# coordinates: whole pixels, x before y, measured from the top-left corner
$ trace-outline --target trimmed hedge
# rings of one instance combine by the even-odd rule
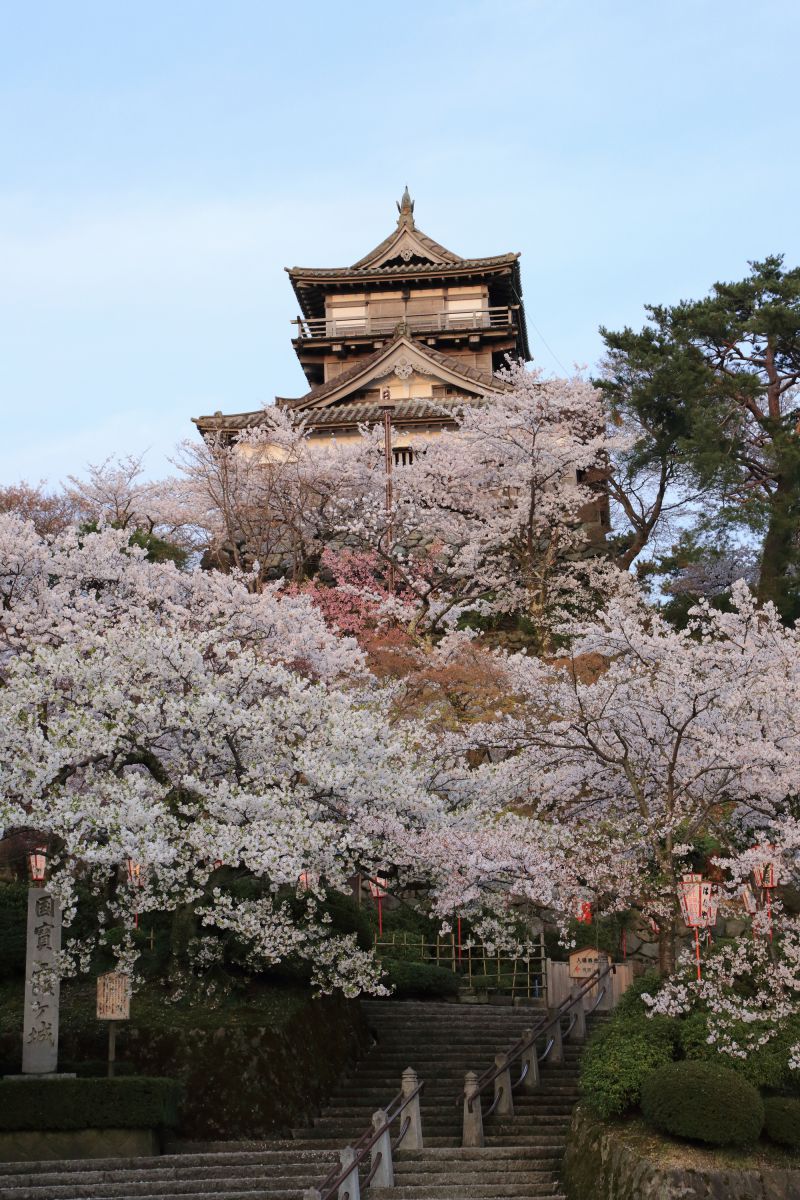
[[[639,1103],[643,1082],[656,1070],[672,1062],[676,1037],[674,1023],[665,1018],[630,1017],[614,1020],[594,1033],[584,1052],[581,1063],[580,1090],[589,1108],[603,1119],[624,1114]]]
[[[95,1128],[150,1128],[173,1127],[178,1124],[178,1108],[182,1090],[178,1082],[171,1079],[147,1077],[130,1077],[119,1079],[35,1079],[0,1081],[0,1131],[32,1131],[57,1130],[62,1131]]]
[[[770,1140],[795,1152],[800,1152],[800,1099],[787,1097],[770,1097],[764,1100],[764,1109],[765,1115],[764,1132]]]
[[[733,1070],[708,1063],[683,1060],[660,1068],[645,1079],[641,1091],[641,1109],[645,1121],[657,1130],[683,1139],[721,1146],[747,1146],[756,1141],[764,1124],[764,1105],[757,1090]]]
[[[458,996],[460,985],[459,977],[453,972],[445,968],[413,962],[389,959],[383,959],[381,964],[384,970],[383,982],[393,986],[395,996],[409,998]]]

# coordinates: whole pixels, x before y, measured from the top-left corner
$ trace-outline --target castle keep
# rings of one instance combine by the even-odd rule
[[[310,388],[298,398],[276,397],[276,403],[302,415],[314,440],[355,436],[359,425],[380,420],[380,404],[392,404],[395,433],[433,433],[447,425],[446,407],[472,402],[499,385],[493,374],[509,356],[530,360],[523,306],[518,253],[464,259],[430,238],[415,225],[413,200],[406,189],[399,204],[397,226],[381,243],[349,268],[287,268],[300,310],[292,343]],[[236,435],[263,423],[263,408],[252,412],[198,417],[194,421],[202,434]]]

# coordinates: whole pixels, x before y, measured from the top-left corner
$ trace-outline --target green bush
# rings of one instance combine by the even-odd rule
[[[59,1060],[59,1070],[66,1074],[74,1074],[80,1078],[108,1078],[108,1061],[103,1059],[85,1059],[80,1061]],[[135,1064],[122,1060],[116,1060],[115,1065],[115,1077],[126,1077],[136,1074]]]
[[[643,1083],[641,1093],[641,1109],[645,1120],[655,1129],[690,1141],[699,1141],[718,1146],[746,1146],[756,1141],[764,1123],[764,1105],[757,1090],[736,1072],[716,1064],[683,1060],[662,1067],[648,1076]]]
[[[660,990],[664,981],[656,970],[651,970],[634,979],[620,998],[614,1011],[614,1019],[620,1020],[645,1017],[650,1010],[645,1004],[641,998],[644,993],[654,995]]]
[[[764,1132],[770,1140],[795,1152],[800,1152],[800,1100],[796,1098],[774,1096],[764,1100]]]
[[[40,1130],[71,1130],[89,1128],[149,1128],[174,1127],[177,1123],[181,1088],[177,1081],[163,1078],[130,1077],[119,1079],[39,1079],[0,1081],[0,1131]]]
[[[27,902],[28,888],[27,884],[11,882],[0,884],[0,978],[24,974],[25,967],[27,916]]]
[[[639,1103],[643,1083],[652,1072],[672,1062],[677,1034],[673,1022],[665,1018],[649,1018],[642,1016],[622,1019],[616,1017],[592,1036],[584,1052],[581,1062],[580,1090],[588,1106],[598,1115],[604,1118],[621,1115]]]
[[[406,961],[383,959],[382,963],[384,974],[383,982],[393,986],[395,995],[400,998],[444,997],[457,996],[459,991],[459,977],[453,972],[445,968]]]

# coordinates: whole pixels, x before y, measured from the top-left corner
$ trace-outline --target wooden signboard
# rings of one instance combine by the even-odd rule
[[[571,953],[569,957],[569,976],[574,979],[588,978],[600,969],[604,968],[608,962],[608,957],[606,953],[594,947],[584,947]]]
[[[115,1021],[128,1020],[130,1016],[130,979],[126,973],[111,971],[99,976],[97,982],[97,1018],[101,1020]]]

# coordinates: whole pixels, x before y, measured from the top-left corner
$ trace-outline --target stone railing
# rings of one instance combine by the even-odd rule
[[[335,1196],[339,1200],[360,1200],[359,1168],[370,1157],[370,1167],[364,1186],[374,1183],[376,1187],[389,1188],[394,1186],[393,1156],[402,1142],[407,1149],[422,1150],[423,1143],[419,1097],[424,1086],[413,1069],[409,1068],[402,1073],[401,1090],[385,1109],[379,1109],[373,1114],[371,1128],[367,1129],[358,1140],[339,1151],[340,1166],[334,1168],[319,1186],[305,1191],[303,1200],[331,1200]],[[396,1139],[391,1141],[391,1125],[404,1114]]]
[[[484,1143],[483,1120],[496,1111],[499,1115],[514,1116],[514,1093],[519,1090],[534,1091],[539,1085],[539,1067],[548,1057],[551,1063],[563,1063],[563,1041],[568,1039],[582,1043],[586,1036],[586,1017],[597,1008],[612,1008],[614,994],[612,983],[616,965],[609,964],[590,975],[581,985],[573,984],[570,994],[555,1010],[551,1010],[529,1029],[525,1030],[517,1042],[507,1052],[496,1055],[494,1066],[489,1068],[480,1076],[473,1072],[466,1072],[463,1090],[455,1102],[463,1105],[463,1125],[462,1146],[467,1147],[482,1147]],[[493,1088],[493,1101],[484,1115],[480,1096],[489,1088]],[[518,1063],[520,1071],[519,1077],[512,1083],[512,1070]],[[544,1039],[546,1045],[540,1053],[536,1044]],[[561,1026],[565,1019],[568,1023],[566,1030]]]

